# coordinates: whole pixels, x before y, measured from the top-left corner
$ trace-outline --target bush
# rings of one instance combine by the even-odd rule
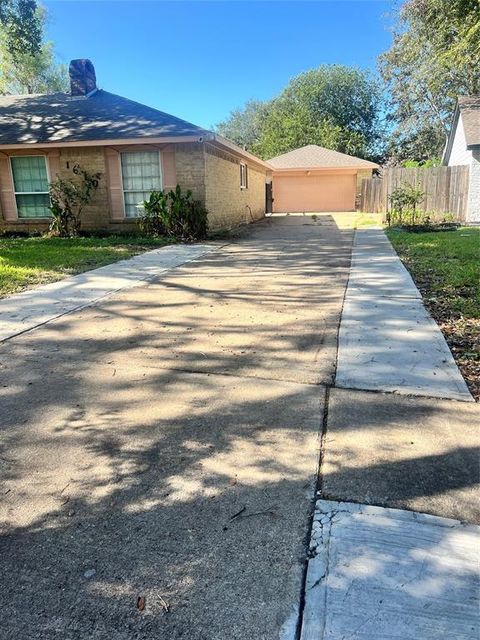
[[[91,173],[82,169],[79,165],[75,165],[72,172],[79,178],[76,180],[59,177],[49,185],[50,209],[53,219],[50,225],[50,231],[61,237],[78,236],[81,226],[81,214],[85,206],[91,202],[96,191],[101,173]]]
[[[424,198],[424,193],[420,188],[404,183],[403,185],[396,187],[388,197],[391,209],[387,214],[386,219],[389,226],[393,224],[407,224],[416,225],[418,212],[417,207]]]
[[[149,199],[142,203],[144,213],[139,220],[139,224],[141,231],[149,235],[159,236],[164,235],[168,235],[167,227],[170,213],[169,210],[168,195],[162,192],[155,191],[150,194]]]
[[[178,184],[175,189],[167,193],[159,192],[152,192],[147,200],[142,203],[144,212],[138,223],[143,233],[157,235],[165,235],[177,238],[185,242],[191,242],[205,238],[208,230],[208,213],[202,203],[193,199],[191,190],[183,194],[181,188]]]

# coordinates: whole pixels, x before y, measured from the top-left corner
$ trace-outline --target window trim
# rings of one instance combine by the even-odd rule
[[[19,216],[17,200],[17,195],[49,195],[51,191],[41,192],[22,192],[16,191],[14,175],[13,169],[12,158],[39,157],[44,158],[47,177],[47,185],[49,186],[51,181],[50,168],[47,153],[38,153],[16,154],[9,154],[9,163],[10,175],[15,206],[15,209],[17,220],[23,220],[32,221],[30,220],[41,221],[49,220],[52,218],[52,214],[45,216]]]
[[[149,152],[156,152],[158,156],[159,167],[160,171],[160,181],[161,185],[160,190],[163,190],[164,186],[164,176],[161,151],[158,149],[144,149],[140,150],[127,149],[123,150],[120,150],[118,154],[119,158],[119,162],[123,208],[123,216],[125,220],[136,220],[142,215],[132,216],[127,216],[125,197],[125,193],[133,193],[137,192],[141,194],[141,190],[129,190],[124,188],[122,157],[123,154],[135,154]]]
[[[240,170],[240,190],[244,190],[248,189],[248,167],[247,163],[243,162],[239,162]]]

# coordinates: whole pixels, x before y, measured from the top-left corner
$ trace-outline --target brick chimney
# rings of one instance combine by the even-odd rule
[[[71,91],[71,95],[75,97],[87,96],[96,90],[96,78],[94,66],[89,59],[75,59],[70,62],[69,71]]]

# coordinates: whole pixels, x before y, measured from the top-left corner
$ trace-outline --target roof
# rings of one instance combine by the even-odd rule
[[[300,169],[337,168],[377,168],[378,165],[369,161],[315,145],[308,145],[273,158],[267,161],[275,170]]]
[[[76,97],[63,93],[11,96],[0,96],[0,145],[17,144],[48,143],[157,137],[204,136],[210,132],[169,114],[102,90],[97,90],[88,96]]]
[[[475,95],[471,96],[458,96],[451,127],[442,159],[442,164],[448,164],[459,120],[461,115],[462,122],[464,130],[467,150],[475,146],[480,145],[480,95]]]
[[[467,147],[480,145],[480,96],[468,96],[463,97],[458,97],[458,107],[460,111],[466,139]]]

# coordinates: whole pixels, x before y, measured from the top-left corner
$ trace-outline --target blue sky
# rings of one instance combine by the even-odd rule
[[[243,105],[250,98],[267,99],[278,93],[294,75],[324,63],[341,63],[375,70],[377,55],[389,47],[391,40],[389,29],[394,2],[381,0],[283,1],[177,1],[43,0],[50,14],[46,37],[54,41],[58,58],[65,63],[73,58],[88,57],[94,63],[99,87],[163,110],[207,128],[226,117],[233,108]]]

